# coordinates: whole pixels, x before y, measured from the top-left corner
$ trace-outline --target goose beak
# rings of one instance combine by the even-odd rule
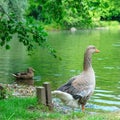
[[[99,53],[101,51],[97,49],[96,48],[95,53]]]

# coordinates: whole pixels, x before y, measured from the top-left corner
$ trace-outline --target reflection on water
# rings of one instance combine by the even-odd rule
[[[61,85],[65,83],[67,81],[72,77],[79,74],[82,70],[84,50],[89,45],[95,45],[101,51],[99,54],[95,54],[92,59],[92,64],[96,74],[96,86],[97,86],[94,94],[90,100],[89,101],[88,107],[91,108],[99,109],[103,110],[112,111],[119,109],[120,109],[120,101],[119,103],[120,97],[120,61],[119,63],[120,57],[120,35],[119,30],[83,30],[79,31],[75,32],[77,33],[72,34],[68,31],[58,32],[50,32],[48,38],[49,41],[54,47],[57,51],[58,55],[62,58],[62,61],[56,59],[49,55],[46,50],[39,48],[36,50],[32,56],[28,56],[26,51],[22,44],[17,42],[15,38],[11,43],[11,49],[7,51],[5,49],[1,48],[0,49],[0,82],[5,83],[12,83],[15,79],[10,75],[14,72],[27,70],[25,69],[32,66],[35,70],[35,75],[34,79],[36,85],[41,85],[44,81],[48,81],[51,83],[52,89],[53,90],[57,88]]]
[[[34,86],[34,80],[32,79],[16,79],[15,82],[16,83],[19,85],[30,85]]]

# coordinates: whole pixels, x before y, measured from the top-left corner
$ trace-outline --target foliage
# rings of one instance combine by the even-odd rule
[[[32,0],[29,0],[30,8],[29,6],[28,15],[30,15],[34,17],[34,18],[44,22],[47,23],[51,22],[52,21],[56,21],[56,22],[61,20],[62,18],[62,11],[61,4],[61,0],[52,0],[46,1],[42,0],[40,1],[36,1],[36,2]]]
[[[34,50],[36,46],[40,46],[48,49],[49,52],[56,57],[55,53],[57,52],[47,43],[47,39],[46,38],[47,34],[41,25],[35,20],[31,18],[28,19],[24,17],[25,13],[25,9],[26,11],[28,4],[27,6],[27,1],[20,0],[22,1],[16,0],[5,0],[7,1],[2,0],[2,2],[0,4],[0,38],[0,45],[6,47],[6,49],[9,49],[10,47],[9,43],[12,39],[13,35],[17,34],[19,42],[22,42],[26,47],[28,51],[33,51],[33,48]]]
[[[57,23],[57,24],[62,26],[65,28],[69,28],[75,26],[73,27],[86,28],[91,27],[94,23],[95,21],[104,20],[120,20],[120,10],[118,9],[120,4],[117,0],[113,1],[107,0],[55,0],[43,1],[45,0],[40,1],[36,1],[30,0],[30,5],[34,7],[30,8],[28,13],[30,13],[27,15],[30,15],[36,18],[35,15],[37,15],[37,19],[46,24],[48,24]]]
[[[55,22],[59,24],[57,25],[62,24],[60,25],[68,27],[71,26],[82,26],[82,27],[88,24],[90,24],[91,20],[91,18],[88,11],[88,7],[86,1],[78,0],[56,0],[44,1],[38,2],[38,0],[35,4],[32,0],[30,0],[30,4],[35,7],[31,8],[33,9],[29,9],[29,14],[27,15],[30,15],[45,23],[50,24],[53,22]],[[38,17],[34,16],[39,12]]]
[[[91,20],[91,16],[89,15],[87,2],[86,1],[78,0],[73,0],[75,1],[71,0],[63,0],[64,15],[63,20],[62,19],[63,25],[64,25],[69,28],[69,27],[73,26],[77,27],[77,26],[82,28],[88,25],[89,24],[90,26]]]
[[[108,6],[104,6],[106,7],[103,9],[105,9],[105,13],[101,15],[101,20],[116,20],[120,22],[120,9],[118,9],[120,5],[120,2],[115,0],[113,1],[106,0],[106,4],[104,4]],[[105,8],[107,7],[107,9]]]

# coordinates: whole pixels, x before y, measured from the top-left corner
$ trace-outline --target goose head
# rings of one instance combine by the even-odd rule
[[[86,52],[88,54],[99,53],[100,52],[95,46],[91,45],[87,47]]]
[[[89,46],[88,46],[85,52],[84,57],[84,62],[83,66],[84,70],[86,70],[90,67],[92,67],[91,62],[91,58],[92,54],[101,52],[95,47],[96,46],[91,45]]]

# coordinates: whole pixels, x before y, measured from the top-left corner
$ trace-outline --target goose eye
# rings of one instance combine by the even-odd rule
[[[94,45],[92,48],[95,49]]]

